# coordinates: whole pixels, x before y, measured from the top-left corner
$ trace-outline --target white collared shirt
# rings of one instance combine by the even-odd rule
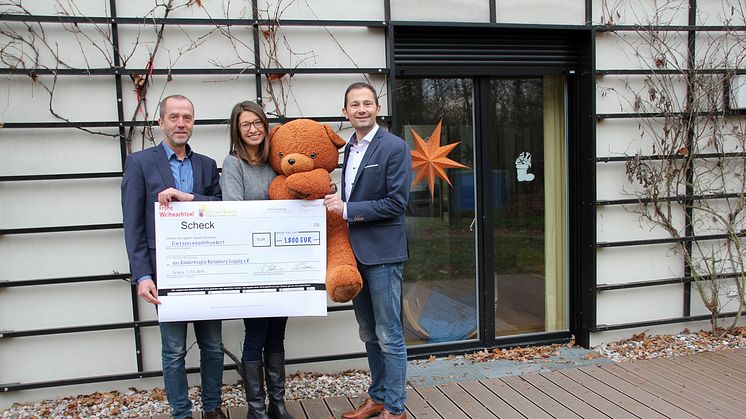
[[[350,141],[351,145],[345,169],[345,202],[349,199],[354,183],[357,172],[367,149],[378,130],[379,126],[376,124],[363,138],[356,141],[351,137]]]
[[[354,139],[354,133],[350,140],[350,150],[344,170],[345,170],[345,194],[344,201],[343,218],[347,220],[347,208],[346,201],[349,200],[350,195],[354,186],[354,182],[358,171],[368,147],[380,127],[376,123],[371,130],[361,139]]]

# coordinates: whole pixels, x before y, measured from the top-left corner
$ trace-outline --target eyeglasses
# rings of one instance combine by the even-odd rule
[[[264,125],[262,121],[261,120],[257,120],[257,121],[241,123],[239,126],[241,130],[245,131],[249,131],[252,126],[258,130],[260,130],[264,129]]]

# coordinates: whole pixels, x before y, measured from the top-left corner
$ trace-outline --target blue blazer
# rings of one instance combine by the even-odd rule
[[[133,281],[145,275],[150,275],[155,280],[155,231],[154,204],[157,200],[158,193],[170,187],[176,187],[163,143],[156,146],[134,153],[127,157],[121,187],[121,196],[125,241]],[[217,165],[212,158],[192,152],[191,157],[194,179],[193,194],[196,201],[221,201],[221,195]]]
[[[354,185],[346,204],[350,239],[355,256],[360,263],[366,265],[405,262],[408,258],[405,217],[412,179],[412,162],[409,148],[405,141],[379,127],[364,156],[354,181]],[[346,166],[350,150],[349,142],[344,149],[344,165]],[[344,169],[342,175],[342,198],[346,197],[345,186]]]

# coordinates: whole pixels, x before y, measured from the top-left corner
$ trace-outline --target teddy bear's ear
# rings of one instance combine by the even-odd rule
[[[276,132],[282,125],[283,124],[279,124],[275,126],[270,130],[269,136],[270,138],[274,137],[274,136]]]
[[[346,141],[337,134],[329,125],[325,124],[323,124],[328,136],[331,141],[338,149],[342,147],[346,144]]]

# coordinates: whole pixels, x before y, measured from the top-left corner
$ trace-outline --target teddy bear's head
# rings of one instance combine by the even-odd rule
[[[327,125],[308,119],[298,119],[275,127],[270,132],[270,149],[269,162],[276,173],[288,176],[292,174],[306,172],[319,168],[332,172],[337,167],[339,159],[338,149],[345,145],[345,141]]]

